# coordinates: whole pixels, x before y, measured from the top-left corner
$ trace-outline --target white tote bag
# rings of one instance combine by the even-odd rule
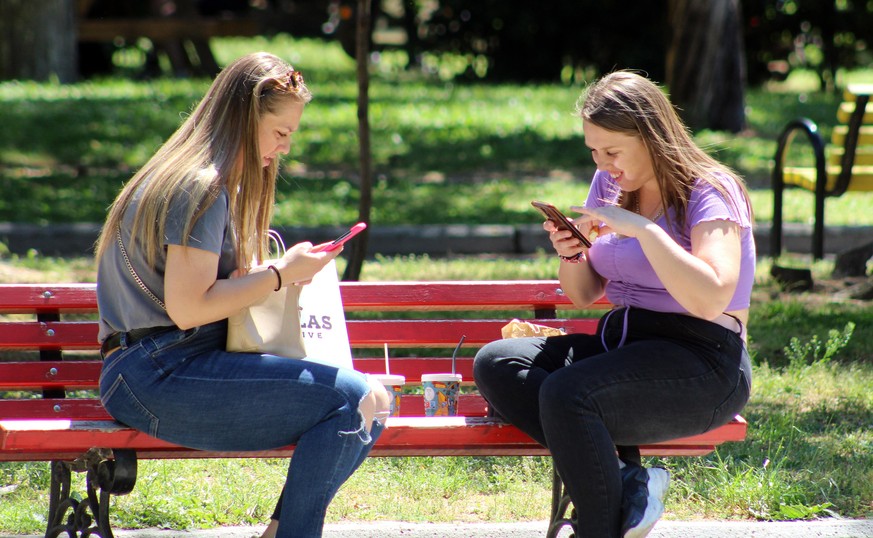
[[[306,357],[329,363],[340,367],[353,368],[353,364],[335,260],[334,259],[315,275],[310,283],[301,287],[299,299],[299,315],[300,331],[306,352]]]

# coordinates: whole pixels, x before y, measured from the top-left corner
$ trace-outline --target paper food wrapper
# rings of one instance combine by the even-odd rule
[[[544,337],[557,336],[566,334],[564,330],[523,321],[517,319],[513,319],[500,330],[504,339],[508,338],[527,337]]]

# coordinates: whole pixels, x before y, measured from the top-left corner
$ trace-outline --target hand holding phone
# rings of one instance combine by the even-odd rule
[[[532,201],[531,204],[537,209],[560,230],[569,230],[575,238],[579,240],[585,248],[590,248],[592,245],[589,239],[574,225],[572,221],[553,205],[549,203],[538,201]]]
[[[367,228],[367,224],[363,222],[359,222],[350,228],[349,230],[338,237],[333,241],[320,248],[316,247],[315,251],[322,252],[329,252],[335,250],[351,239],[362,231]]]

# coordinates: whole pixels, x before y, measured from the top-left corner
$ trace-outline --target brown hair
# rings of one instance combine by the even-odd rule
[[[705,181],[734,203],[735,209],[739,207],[726,190],[723,184],[724,178],[730,178],[736,182],[751,209],[746,188],[740,176],[727,166],[714,159],[696,145],[689,131],[660,87],[645,77],[629,71],[617,71],[603,77],[589,86],[583,97],[584,103],[577,107],[582,119],[607,130],[638,137],[648,150],[662,195],[663,208],[674,208],[680,228],[684,228],[686,210],[690,194],[697,179]],[[629,209],[633,197],[621,195],[620,202],[621,206]]]
[[[141,198],[133,223],[130,249],[138,245],[144,250],[148,262],[153,268],[163,248],[165,222],[172,197],[182,192],[191,198],[183,236],[186,243],[191,227],[225,187],[229,197],[232,230],[237,248],[237,266],[243,267],[253,260],[265,260],[269,247],[268,232],[273,210],[278,163],[274,161],[266,169],[262,165],[258,145],[258,128],[263,115],[274,112],[287,101],[308,103],[312,97],[299,72],[276,56],[261,52],[247,55],[228,65],[216,78],[198,105],[177,130],[123,188],[111,207],[96,247],[98,260],[114,241],[115,232],[136,193]]]

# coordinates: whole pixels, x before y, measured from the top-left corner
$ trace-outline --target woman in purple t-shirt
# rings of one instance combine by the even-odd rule
[[[605,296],[616,307],[601,318],[596,334],[502,340],[485,345],[475,357],[474,375],[479,388],[496,412],[548,447],[577,512],[576,536],[641,538],[649,533],[662,513],[669,475],[663,468],[642,468],[637,446],[701,433],[729,422],[747,403],[751,387],[751,367],[744,339],[755,269],[755,251],[750,204],[742,179],[697,147],[666,96],[654,82],[633,73],[622,71],[607,75],[589,88],[580,110],[586,144],[598,168],[584,207],[576,207],[575,225],[594,242],[588,249],[567,231],[558,231],[550,220],[543,224],[561,261],[558,274],[564,291],[580,309]]]

